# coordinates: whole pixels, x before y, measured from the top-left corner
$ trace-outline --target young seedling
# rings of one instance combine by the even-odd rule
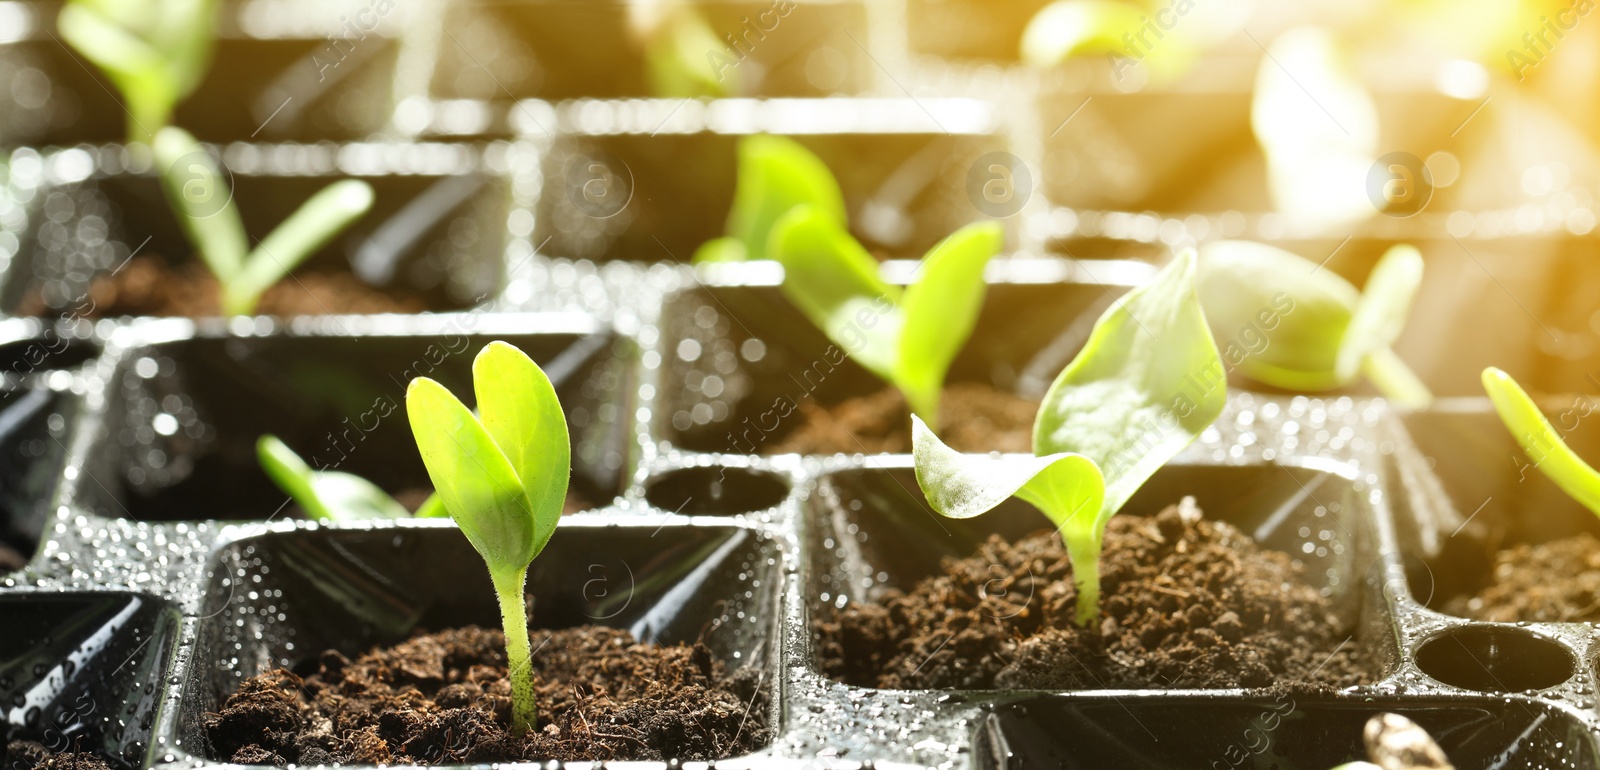
[[[943,383],[951,363],[973,331],[985,294],[984,267],[1003,245],[1003,231],[997,223],[985,222],[966,226],[935,245],[922,260],[915,283],[903,290],[882,280],[877,261],[827,212],[803,204],[782,217],[773,228],[769,255],[785,266],[782,290],[786,297],[852,359],[902,392],[912,412],[937,425]]]
[[[738,175],[734,201],[728,219],[727,236],[709,241],[698,249],[693,258],[696,263],[770,259],[769,240],[774,226],[781,217],[797,206],[808,204],[841,229],[847,225],[846,207],[839,186],[824,162],[797,142],[784,137],[756,134],[741,140],[738,150]]]
[[[1231,346],[1225,364],[1249,378],[1274,387],[1307,392],[1323,391],[1350,385],[1363,375],[1385,396],[1401,406],[1419,408],[1431,403],[1432,393],[1391,349],[1400,335],[1424,270],[1421,255],[1413,246],[1394,245],[1379,259],[1362,292],[1327,268],[1280,249],[1252,242],[1222,241],[1201,247],[1197,283],[1199,297],[1215,333],[1228,339],[1250,336],[1261,341],[1256,345]]]
[[[365,213],[372,205],[374,195],[371,186],[359,180],[341,180],[321,189],[252,249],[229,186],[215,160],[190,134],[173,126],[158,131],[152,148],[168,202],[193,246],[221,286],[223,314],[242,315],[253,313],[263,293]]]
[[[1153,81],[1168,81],[1182,74],[1205,47],[1228,32],[1215,23],[1187,23],[1175,29],[1158,28],[1155,22],[1156,15],[1146,4],[1121,0],[1057,0],[1038,11],[1029,22],[1022,37],[1020,51],[1023,61],[1037,67],[1050,67],[1077,57],[1101,55],[1108,59],[1113,77],[1121,82],[1136,65],[1147,68]]]
[[[1332,770],[1454,770],[1454,767],[1433,737],[1413,721],[1395,713],[1381,713],[1368,720],[1363,730],[1363,738],[1369,761],[1359,761],[1340,765]]]
[[[963,455],[945,446],[922,420],[912,417],[916,479],[933,509],[950,518],[969,518],[985,513],[1013,496],[1032,504],[1056,525],[1067,550],[1077,591],[1076,623],[1087,626],[1097,616],[1100,593],[1099,558],[1107,522],[1154,472],[1190,443],[1221,414],[1226,398],[1225,371],[1194,289],[1195,257],[1186,250],[1147,284],[1123,296],[1099,318],[1084,348],[1051,385],[1035,419],[1033,457]]]
[[[642,50],[652,91],[656,97],[671,98],[721,97],[728,95],[728,66],[723,60],[738,64],[738,59],[718,37],[697,6],[684,0],[638,0],[627,4],[628,24],[635,42]]]
[[[481,419],[438,382],[422,376],[411,381],[405,398],[408,416],[421,456],[446,510],[485,561],[500,604],[512,692],[514,733],[534,729],[537,717],[524,596],[527,569],[549,541],[560,518],[568,486],[571,464],[568,428],[554,388],[541,368],[517,348],[496,340],[484,348],[473,362],[474,390]]]
[[[1568,495],[1595,514],[1600,516],[1600,473],[1578,456],[1564,441],[1561,433],[1549,421],[1535,403],[1510,375],[1498,368],[1488,367],[1482,374],[1483,385],[1500,418],[1535,466]]]
[[[68,0],[59,14],[58,27],[62,38],[83,56],[102,70],[120,92],[128,115],[128,141],[149,143],[157,132],[168,124],[175,106],[197,88],[209,66],[213,46],[216,3],[212,0]]]
[[[263,469],[276,485],[293,499],[311,519],[329,521],[348,521],[368,519],[397,519],[413,516],[399,502],[370,481],[350,473],[314,470],[275,435],[263,435],[257,441],[257,455]],[[447,516],[440,497],[436,494],[430,496],[414,515],[418,518],[439,518]]]

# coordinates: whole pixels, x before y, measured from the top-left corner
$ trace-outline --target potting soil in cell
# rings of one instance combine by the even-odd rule
[[[818,626],[823,668],[831,676],[859,686],[919,689],[983,689],[1222,688],[1291,685],[1322,689],[1350,686],[1366,679],[1349,631],[1339,626],[1327,602],[1287,555],[1263,549],[1232,525],[1206,519],[1187,501],[1153,517],[1115,516],[1108,524],[1101,560],[1102,593],[1099,618],[1086,629],[1074,625],[1077,595],[1065,549],[1055,531],[1041,531],[1011,544],[994,535],[971,557],[947,560],[941,573],[880,604],[851,603]]]

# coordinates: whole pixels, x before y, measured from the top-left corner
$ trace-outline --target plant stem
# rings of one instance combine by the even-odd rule
[[[512,733],[519,734],[534,730],[537,719],[536,701],[531,668],[531,653],[524,599],[524,587],[527,570],[526,566],[512,573],[492,577],[499,601],[506,643],[509,678],[511,683],[513,711]]]
[[[1102,545],[1098,538],[1067,538],[1063,535],[1073,573],[1073,578],[1077,593],[1075,622],[1081,627],[1087,626],[1097,618],[1100,589],[1099,558]]]
[[[1362,369],[1364,374],[1383,395],[1397,405],[1408,408],[1424,408],[1431,404],[1433,397],[1432,393],[1410,368],[1388,346],[1369,353],[1363,361]]]

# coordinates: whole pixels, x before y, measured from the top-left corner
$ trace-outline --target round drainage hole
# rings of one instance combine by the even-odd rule
[[[650,481],[645,492],[647,502],[661,510],[689,515],[726,516],[765,510],[780,504],[788,495],[790,486],[785,478],[773,473],[743,468],[719,467],[698,467],[671,471]]]
[[[1416,655],[1416,663],[1423,672],[1437,681],[1460,688],[1486,692],[1507,693],[1547,689],[1565,682],[1576,673],[1576,660],[1566,647],[1550,639],[1517,629],[1492,627],[1466,627],[1447,631],[1424,642]]]

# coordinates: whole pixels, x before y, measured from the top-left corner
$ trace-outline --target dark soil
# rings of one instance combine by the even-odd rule
[[[509,734],[510,686],[505,677],[504,636],[499,630],[468,627],[415,637],[395,647],[370,651],[353,662],[335,651],[323,652],[318,671],[304,679],[281,669],[246,680],[218,713],[207,714],[202,721],[216,758],[247,764],[435,764],[543,760],[715,760],[751,753],[769,742],[764,693],[749,666],[731,678],[703,644],[666,646],[640,644],[625,630],[588,626],[557,631],[539,630],[531,634],[538,703],[538,728],[522,737]]]
[[[51,753],[45,746],[36,742],[21,740],[14,740],[6,744],[0,767],[4,770],[110,770],[110,766],[99,754],[88,752]]]
[[[912,452],[910,412],[901,393],[895,388],[887,388],[871,395],[852,399],[830,407],[808,399],[799,404],[801,424],[764,454],[907,453]],[[1002,452],[1025,453],[1032,452],[1032,429],[1039,402],[977,383],[960,383],[947,386],[941,399],[939,437],[948,445],[962,452]]]
[[[1586,533],[1537,545],[1518,544],[1495,555],[1491,584],[1474,595],[1461,595],[1448,600],[1441,610],[1454,615],[1490,622],[1600,622],[1600,540]]]
[[[1098,624],[1082,630],[1073,623],[1076,595],[1065,550],[1054,531],[1037,532],[1013,544],[993,536],[971,558],[947,559],[942,572],[881,604],[852,603],[818,626],[823,669],[831,676],[859,686],[919,689],[1036,688],[1040,689],[1293,687],[1340,688],[1363,682],[1367,676],[1325,599],[1304,580],[1287,555],[1262,549],[1230,524],[1204,519],[1188,504],[1169,507],[1154,518],[1119,516],[1110,520],[1101,561],[1102,597]]]
[[[202,263],[196,261],[170,267],[161,257],[147,255],[134,258],[114,274],[101,274],[94,279],[83,307],[61,310],[88,318],[111,318],[130,316],[212,317],[221,315],[219,284]],[[427,309],[421,298],[396,296],[366,284],[350,273],[305,270],[293,273],[263,294],[256,312],[263,315],[284,316],[342,314],[417,313]],[[35,293],[25,297],[17,315],[28,316],[56,315]]]

